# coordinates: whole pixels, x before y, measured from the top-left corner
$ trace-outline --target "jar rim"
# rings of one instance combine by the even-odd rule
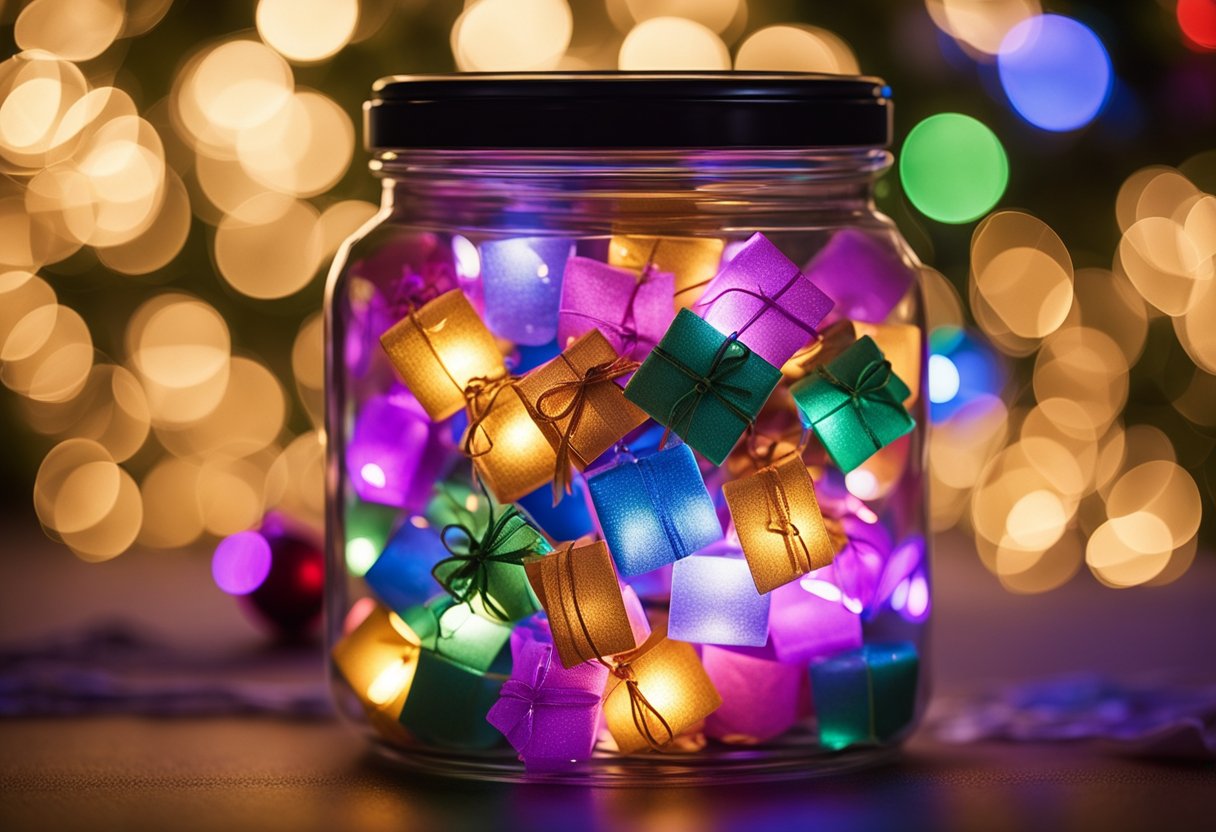
[[[592,72],[474,73],[387,76],[374,83],[371,99],[364,104],[365,147],[374,152],[413,149],[569,149],[574,150],[855,148],[889,146],[892,134],[891,90],[881,78],[808,73],[728,72]]]

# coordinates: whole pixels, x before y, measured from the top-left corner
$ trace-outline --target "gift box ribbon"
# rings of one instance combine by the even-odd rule
[[[503,552],[496,551],[514,531],[512,521],[523,517],[514,506],[509,506],[499,517],[495,518],[493,504],[486,495],[489,507],[488,528],[480,538],[464,523],[454,523],[444,526],[439,535],[450,556],[438,562],[432,569],[432,577],[461,604],[470,604],[474,597],[480,598],[485,608],[503,621],[510,621],[510,617],[489,593],[489,563],[503,563],[521,565],[524,557],[535,554],[531,546]],[[456,568],[444,577],[439,577],[447,565],[456,564]],[[463,542],[449,539],[453,531],[463,535]]]
[[[796,271],[793,276],[775,293],[770,295],[761,287],[751,289],[744,286],[728,286],[710,298],[701,300],[694,306],[707,307],[729,294],[742,294],[760,301],[761,305],[748,321],[736,330],[735,335],[740,337],[769,311],[776,311],[797,327],[803,330],[813,339],[819,334],[816,329],[789,310],[778,304],[779,299],[804,277]]]
[[[882,448],[883,444],[870,425],[868,414],[872,408],[886,407],[901,415],[905,412],[900,403],[882,395],[893,375],[890,361],[879,361],[869,361],[858,375],[855,384],[841,379],[824,366],[816,367],[816,373],[850,398],[820,416],[820,420],[827,419],[845,407],[852,407],[862,428],[876,451]]]
[[[778,472],[775,468],[769,467],[760,471],[755,475],[762,478],[769,514],[767,524],[767,530],[772,533],[781,535],[793,570],[798,574],[805,574],[813,568],[812,558],[809,548],[799,529],[792,519],[789,498]]]
[[[609,362],[605,362],[591,366],[579,378],[554,385],[537,398],[536,409],[539,420],[555,425],[568,417],[566,428],[562,433],[557,451],[553,490],[555,505],[563,493],[572,493],[571,455],[573,437],[577,430],[585,410],[590,389],[599,384],[610,383],[635,371],[640,366],[637,362],[622,356]],[[570,401],[554,413],[552,407],[557,396],[571,394]],[[563,352],[559,357],[577,377],[578,370]]]
[[[688,549],[670,512],[664,507],[667,497],[656,476],[649,456],[635,460],[649,503],[654,507],[665,537],[671,550],[676,553],[686,553]]]
[[[659,346],[650,353],[665,361],[692,381],[693,387],[673,402],[666,420],[666,428],[659,447],[664,446],[671,433],[681,434],[687,432],[705,395],[712,395],[739,420],[750,425],[753,418],[727,397],[725,393],[733,393],[742,397],[750,397],[753,391],[746,387],[727,381],[747,363],[751,351],[737,340],[737,333],[732,333],[723,342],[716,352],[705,374],[699,373]],[[732,345],[738,346],[739,351],[731,354]]]
[[[545,683],[552,666],[553,647],[547,644],[544,658],[531,669],[531,678],[526,680],[513,677],[504,682],[500,691],[500,700],[507,708],[513,725],[505,734],[512,747],[522,750],[530,743],[534,728],[535,712],[537,708],[568,708],[583,709],[596,706],[601,700],[601,694],[583,689],[548,686]]]

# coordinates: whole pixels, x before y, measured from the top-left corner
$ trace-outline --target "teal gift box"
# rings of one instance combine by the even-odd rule
[[[772,393],[781,378],[781,371],[754,353],[734,337],[725,335],[687,309],[682,309],[661,339],[626,386],[625,396],[715,464],[721,464]]]
[[[431,650],[423,649],[420,653],[414,677],[398,721],[417,739],[440,746],[473,750],[490,748],[502,742],[502,735],[486,721],[487,714],[498,699],[501,687],[506,677],[500,674],[484,674]]]
[[[827,365],[818,367],[809,375],[792,386],[791,391],[804,425],[812,429],[838,468],[847,473],[862,464],[880,449],[914,430],[915,422],[901,403],[911,394],[907,385],[891,371],[891,366],[875,342],[867,335],[856,341]]]
[[[828,749],[837,750],[856,745],[881,743],[890,740],[912,723],[915,711],[919,665],[916,647],[910,642],[868,644],[856,649],[814,662],[810,668],[813,701],[817,718],[820,744]]]

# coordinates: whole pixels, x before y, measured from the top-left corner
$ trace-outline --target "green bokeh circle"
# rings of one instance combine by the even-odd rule
[[[986,125],[971,117],[956,113],[943,113],[927,118],[914,127],[905,140],[899,163],[900,180],[909,200],[926,216],[944,223],[966,223],[983,216],[999,201],[1007,185],[1009,172],[1007,156],[998,138]]]

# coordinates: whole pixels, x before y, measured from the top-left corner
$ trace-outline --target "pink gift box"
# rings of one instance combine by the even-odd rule
[[[893,245],[854,229],[846,229],[835,233],[807,267],[806,274],[835,302],[835,315],[863,322],[882,322],[908,290],[913,281],[913,271],[902,260]]]
[[[618,354],[641,361],[659,341],[674,317],[673,299],[674,276],[670,273],[647,270],[640,277],[633,271],[609,265],[593,259],[576,256],[567,261],[563,278],[558,324],[558,345],[563,347],[587,331],[598,328]]]
[[[813,659],[860,647],[862,643],[861,615],[845,605],[840,590],[824,578],[831,566],[771,591],[770,620],[770,642],[777,659],[782,663],[804,668]]]
[[[487,721],[505,735],[529,771],[549,771],[565,769],[591,756],[602,707],[602,697],[609,669],[597,662],[587,662],[568,669],[562,668],[552,644],[525,631],[523,637],[512,637],[513,668],[511,676],[502,686],[499,699],[487,713]]]
[[[752,743],[766,740],[781,734],[791,727],[798,719],[803,686],[807,676],[805,668],[773,661],[756,655],[756,651],[739,651],[705,644],[701,650],[702,664],[722,699],[722,705],[706,719],[705,730],[708,736],[728,742]]]
[[[752,236],[710,282],[697,306],[702,310],[704,319],[724,334],[738,333],[738,340],[773,366],[780,367],[816,335],[815,328],[832,308],[832,301],[802,273],[799,268],[761,233]]]

